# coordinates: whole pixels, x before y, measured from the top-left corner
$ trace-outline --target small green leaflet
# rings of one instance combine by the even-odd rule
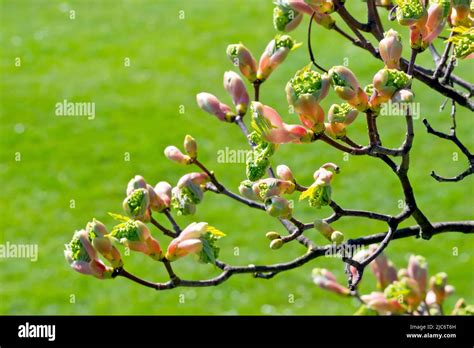
[[[109,215],[116,220],[122,222],[126,222],[131,219],[130,218],[126,216],[123,216],[123,215],[110,212],[108,212]]]

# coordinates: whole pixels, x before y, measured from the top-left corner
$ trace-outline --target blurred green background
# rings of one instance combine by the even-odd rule
[[[242,41],[258,57],[275,32],[272,25],[272,3],[268,0],[242,1],[238,0],[51,1],[1,0],[0,65],[1,128],[0,177],[3,186],[0,203],[0,243],[36,243],[40,246],[38,262],[19,259],[0,259],[0,314],[352,314],[358,306],[356,302],[324,291],[313,285],[310,274],[313,267],[325,267],[335,273],[341,282],[345,282],[342,262],[336,259],[319,258],[301,268],[280,274],[271,280],[254,279],[249,275],[236,276],[218,287],[155,292],[124,279],[101,281],[73,272],[64,260],[63,249],[75,230],[82,228],[93,216],[112,227],[115,221],[106,212],[120,212],[126,184],[134,174],[142,174],[152,185],[163,179],[174,183],[190,169],[173,164],[164,158],[163,149],[170,144],[181,146],[184,135],[190,133],[198,140],[201,159],[234,191],[244,176],[244,164],[217,163],[217,151],[224,149],[247,149],[245,140],[236,126],[222,123],[198,109],[194,96],[203,90],[215,94],[225,102],[231,102],[222,86],[223,72],[234,68],[225,56],[226,45]],[[396,179],[382,162],[371,158],[351,157],[345,162],[341,153],[319,142],[309,145],[283,145],[274,158],[274,165],[284,163],[290,166],[301,183],[310,184],[313,171],[327,161],[335,162],[343,169],[333,182],[333,199],[344,207],[374,210],[397,214],[402,193]],[[220,243],[222,260],[232,264],[266,264],[291,260],[305,251],[300,245],[288,245],[278,251],[269,250],[265,233],[270,230],[283,231],[279,223],[262,212],[250,210],[224,197],[208,193],[195,216],[177,218],[182,227],[193,221],[206,221],[228,234]],[[454,145],[427,134],[418,118],[410,172],[419,205],[432,221],[473,219],[473,177],[456,184],[439,184],[428,175],[432,168],[444,176],[454,175],[465,169],[465,160],[453,161]],[[430,273],[446,271],[457,292],[444,306],[449,311],[459,296],[473,303],[473,239],[466,235],[452,233],[436,236],[430,241],[411,239],[393,241],[387,253],[398,268],[405,267],[410,253],[423,254],[428,260]],[[342,39],[334,32],[315,26],[313,37],[314,52],[320,64],[327,67],[347,63],[365,85],[383,64]],[[295,71],[308,63],[307,50],[303,47],[292,53],[262,87],[260,100],[278,109],[287,121],[296,123],[296,118],[288,114],[284,86]],[[419,83],[414,83],[416,98],[421,104],[421,117],[427,117],[436,129],[449,130],[450,124],[448,111],[438,111],[443,99]],[[127,269],[149,280],[162,281],[166,279],[164,268],[140,253],[124,257]],[[351,238],[384,231],[383,223],[348,217],[334,225]],[[55,103],[65,100],[76,102],[88,101],[96,104],[96,118],[55,116]],[[201,265],[190,256],[175,263],[176,272],[185,279],[200,279],[215,276],[219,272],[210,265]],[[380,117],[380,129],[386,146],[398,146],[403,139],[405,131],[404,119],[395,117]],[[458,134],[472,149],[472,113],[458,107]],[[296,217],[307,222],[330,215],[330,209],[313,210],[295,198]],[[350,136],[361,142],[367,142],[362,118],[349,128]],[[361,293],[374,289],[375,278],[368,271],[361,285]],[[472,64],[461,62],[457,70],[461,76],[472,79]],[[365,18],[365,3],[352,0],[349,5],[361,18]],[[308,17],[292,35],[296,40],[304,42]],[[314,229],[306,234],[320,244],[326,243]],[[432,66],[429,54],[424,52],[417,62]],[[331,92],[323,103],[325,110],[336,100]],[[16,57],[21,58],[21,67],[14,66]],[[165,247],[168,242],[162,235],[159,239]],[[407,38],[407,28],[400,28],[400,32]],[[21,161],[15,161],[16,152],[21,153]],[[126,58],[130,59],[130,67],[123,66]],[[70,10],[75,11],[75,19],[70,19]],[[126,153],[130,153],[130,161],[123,160]],[[75,208],[70,208],[70,200],[75,200]],[[180,295],[184,295],[185,303],[179,303]],[[161,215],[158,221],[167,224]]]

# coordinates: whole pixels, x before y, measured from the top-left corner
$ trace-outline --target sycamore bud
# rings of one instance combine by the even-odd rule
[[[159,199],[160,204],[155,207],[157,211],[161,212],[162,211],[167,208],[169,208],[171,200],[171,193],[172,187],[168,182],[162,181],[158,183],[154,187],[153,191],[155,192]]]
[[[427,281],[427,276],[428,266],[425,258],[421,256],[417,255],[411,255],[409,261],[407,271],[408,276],[416,281],[420,290],[424,297],[426,293]]]
[[[162,251],[158,241],[154,239],[146,225],[140,221],[136,220],[128,220],[128,221],[121,223],[113,228],[109,236],[118,242],[126,246],[131,250],[144,253],[156,260],[160,260],[162,257]]]
[[[85,229],[94,248],[111,263],[112,267],[116,268],[118,267],[122,267],[123,263],[119,252],[112,244],[110,240],[107,236],[108,232],[104,224],[94,218],[91,222],[88,222]]]
[[[344,240],[344,234],[342,232],[338,231],[334,231],[331,235],[331,241],[337,245],[341,244]]]
[[[410,278],[406,277],[398,281],[395,281],[386,287],[384,291],[384,294],[387,299],[393,299],[401,302],[405,306],[407,306],[409,311],[412,311],[416,309],[423,299],[422,294],[420,290],[416,281]]]
[[[311,8],[319,13],[324,14],[328,14],[334,12],[335,8],[333,0],[305,0],[305,1]],[[345,1],[341,1],[342,5]]]
[[[274,240],[282,238],[281,237],[279,233],[271,231],[272,232],[267,232],[265,236],[270,240]]]
[[[186,135],[184,141],[184,148],[186,152],[189,156],[190,158],[195,159],[197,156],[197,143],[195,139],[191,136],[190,135]]]
[[[452,26],[457,27],[462,26],[467,28],[472,27],[472,18],[469,13],[474,10],[471,8],[472,4],[471,0],[452,0],[452,8],[451,12],[450,19]]]
[[[448,15],[450,11],[450,0],[440,0],[431,4],[428,9],[427,21],[425,25],[426,33],[423,37],[423,45],[428,46],[441,33],[446,23]]]
[[[150,220],[150,215],[149,208],[150,200],[149,193],[147,189],[135,189],[131,194],[127,196],[123,202],[123,208],[127,215],[132,218],[146,222]]]
[[[142,175],[137,175],[129,181],[127,186],[126,193],[128,195],[129,195],[136,189],[142,188],[146,188],[146,184],[147,185],[145,180]]]
[[[238,66],[241,72],[250,82],[254,82],[257,78],[257,63],[255,59],[250,52],[244,45],[240,44],[232,44],[227,47],[227,55],[234,65]]]
[[[257,75],[257,79],[261,81],[265,81],[276,68],[285,60],[289,53],[291,51],[301,46],[295,42],[290,36],[286,35],[277,35],[274,39],[270,41],[262,55],[259,61],[259,65]]]
[[[204,222],[197,223],[193,222],[185,228],[182,232],[179,237],[173,239],[169,245],[165,256],[167,260],[172,261],[185,256],[192,253],[199,253],[203,248],[203,243],[202,239],[201,239],[206,232],[208,227],[208,224]]]
[[[335,66],[329,70],[328,75],[332,86],[337,95],[342,99],[347,101],[350,105],[360,111],[365,111],[368,106],[368,98],[365,92],[361,89],[356,77],[349,69],[343,66]]]
[[[180,164],[188,164],[191,162],[191,158],[188,156],[183,154],[177,147],[173,146],[169,146],[165,148],[164,153],[167,158],[172,161],[176,162]]]
[[[314,227],[327,239],[331,241],[331,237],[333,232],[335,232],[334,228],[331,227],[328,223],[323,220],[319,219],[316,219],[314,223]]]
[[[411,76],[410,76],[403,72],[395,69],[380,69],[375,75],[373,79],[373,83],[376,93],[372,95],[371,99],[378,98],[379,103],[388,101],[394,94],[397,90],[404,89],[408,88],[411,84]]]
[[[236,107],[237,114],[241,116],[245,115],[247,111],[248,106],[249,102],[249,96],[247,90],[243,81],[240,76],[236,73],[232,71],[227,71],[224,75],[224,87],[231,97],[232,97],[233,103]]]
[[[430,288],[435,298],[435,303],[440,304],[443,302],[447,295],[446,293],[447,279],[447,274],[444,272],[440,272],[430,278]]]
[[[91,275],[99,279],[110,279],[114,270],[106,265],[98,258],[97,252],[90,241],[89,234],[86,230],[81,230],[75,232],[70,243],[65,245],[64,255],[71,268],[82,274]]]
[[[240,184],[238,189],[240,194],[246,198],[252,200],[258,200],[261,198],[254,192],[253,188],[253,184],[254,183],[249,180],[245,180],[240,183]]]
[[[310,64],[302,69],[296,72],[295,76],[287,83],[286,88],[287,99],[289,104],[295,106],[295,110],[298,111],[298,107],[299,103],[303,97],[311,97],[318,104],[328,93],[330,83],[327,75],[323,75],[311,69]]]
[[[323,289],[325,289],[340,295],[349,295],[350,291],[345,287],[338,283],[335,277],[331,272],[326,269],[314,268],[312,274],[313,282],[318,286]]]
[[[386,288],[390,284],[398,279],[397,275],[397,271],[393,265],[388,259],[384,253],[380,253],[375,259],[375,260],[370,263],[370,267],[375,276],[377,280],[377,287],[382,290]],[[368,249],[373,253],[378,248],[375,244]]]
[[[273,24],[275,29],[279,31],[285,32],[289,32],[293,30],[302,22],[303,14],[296,11],[289,6],[281,3],[274,8],[273,13]]]
[[[283,245],[284,244],[282,240],[283,239],[275,239],[270,242],[270,248],[274,250],[280,249]]]
[[[400,69],[399,63],[402,53],[402,44],[400,35],[394,30],[390,28],[384,35],[384,39],[381,40],[379,44],[379,51],[382,58],[384,62],[386,67],[390,69]]]
[[[278,196],[286,193],[291,194],[295,188],[295,184],[292,182],[274,178],[264,178],[266,179],[261,179],[253,184],[252,188],[254,192],[260,199],[264,200],[267,198],[274,196]]]
[[[283,218],[290,218],[292,214],[293,206],[293,202],[289,201],[284,198],[278,196],[274,196],[269,198],[265,202],[265,208],[268,214],[274,217]]]
[[[370,308],[376,310],[380,314],[386,315],[387,314],[401,314],[405,312],[404,307],[399,303],[397,299],[387,299],[383,292],[373,292],[369,294],[361,296],[362,301]]]
[[[277,165],[276,171],[277,175],[280,179],[292,182],[296,181],[295,180],[291,170],[288,166],[284,165],[279,165],[278,167]]]
[[[328,77],[312,70],[310,66],[307,66],[297,72],[293,78],[286,84],[286,93],[288,103],[293,106],[295,111],[299,114],[300,119],[305,126],[315,131],[321,131],[324,120],[324,112],[318,103],[327,95],[330,83]]]
[[[214,115],[221,121],[227,122],[231,122],[235,119],[235,115],[229,106],[220,102],[217,97],[209,93],[202,92],[196,95],[196,100],[199,107],[204,111],[210,114]]]
[[[426,10],[420,0],[396,0],[396,3],[398,6],[396,10],[396,17],[400,25],[411,26],[419,22],[425,21],[427,15]]]
[[[358,114],[357,110],[347,103],[340,104],[332,104],[328,112],[328,121],[331,123],[342,123],[347,126],[351,124],[356,118]]]

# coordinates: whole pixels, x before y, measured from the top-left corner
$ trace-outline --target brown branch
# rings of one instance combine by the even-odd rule
[[[126,271],[122,268],[115,270],[114,277],[121,276],[133,281],[141,285],[158,290],[166,290],[178,287],[206,287],[219,285],[235,274],[255,273],[273,273],[273,275],[268,277],[262,276],[255,276],[258,278],[268,279],[279,273],[297,268],[318,257],[324,256],[333,249],[333,245],[326,245],[328,246],[310,249],[307,253],[288,262],[269,265],[232,266],[226,264],[221,261],[216,261],[216,266],[224,271],[217,276],[206,280],[186,280],[182,279],[178,282],[155,283],[144,280]],[[433,235],[449,232],[474,233],[474,221],[458,221],[456,222],[442,222],[433,224]],[[366,246],[372,244],[381,242],[387,238],[388,233],[384,232],[354,239],[338,246],[340,250],[356,246]],[[391,239],[395,240],[409,237],[418,236],[420,229],[419,225],[394,230]]]

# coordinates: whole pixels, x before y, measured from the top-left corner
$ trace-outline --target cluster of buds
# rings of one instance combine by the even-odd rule
[[[310,207],[320,208],[327,205],[331,202],[331,183],[334,173],[339,173],[339,167],[333,163],[327,163],[322,165],[319,169],[314,172],[313,177],[315,181],[308,189],[301,193],[299,200],[303,200],[308,198]]]
[[[410,44],[411,48],[420,52],[425,50],[428,46],[442,31],[447,21],[450,12],[451,2],[450,0],[440,0],[432,1],[428,9],[425,6],[424,2],[420,0],[397,0],[396,2],[398,6],[396,12],[397,19],[400,24],[410,27]]]
[[[162,212],[170,206],[171,194],[171,185],[164,181],[160,182],[154,187],[146,183],[145,179],[141,175],[137,175],[129,181],[126,191],[127,196],[123,202],[123,209],[129,217],[146,222],[150,221],[152,211]]]
[[[297,44],[289,35],[278,35],[268,43],[259,60],[258,65],[250,50],[246,48],[243,44],[232,44],[227,47],[227,55],[234,65],[239,67],[242,74],[252,83],[261,83],[268,79],[271,74],[286,58],[290,52],[301,46],[301,44]],[[286,20],[277,19],[278,23],[284,23]],[[281,24],[284,26],[288,25],[288,21],[286,24]],[[285,11],[283,8],[281,11]]]
[[[343,103],[341,104],[333,104],[330,108],[328,112],[328,123],[325,123],[325,130],[326,134],[333,138],[337,139],[346,135],[346,127],[352,123],[356,118],[359,112],[348,103]]]
[[[452,29],[453,35],[449,39],[453,44],[454,51],[454,55],[459,59],[470,59],[474,58],[474,27],[466,28],[468,27],[459,26]]]
[[[113,269],[123,267],[123,262],[120,253],[113,245],[108,235],[106,227],[100,222],[95,219],[87,224],[86,228],[75,232],[70,243],[65,245],[64,255],[71,268],[82,274],[91,275],[99,279],[108,279],[112,277]],[[105,265],[98,255],[101,255],[109,262],[112,267]]]
[[[325,221],[320,219],[316,219],[314,223],[314,227],[328,240],[333,243],[337,245],[341,244],[344,240],[344,234],[341,232],[336,230],[332,227]]]
[[[146,225],[142,221],[129,219],[115,226],[110,233],[106,235],[106,236],[119,243],[127,247],[131,250],[143,253],[158,261],[162,259],[162,250],[158,241],[154,238]]]
[[[356,77],[351,70],[343,66],[336,66],[331,68],[328,72],[328,76],[331,84],[334,90],[339,97],[347,102],[351,106],[359,111],[364,112],[368,109],[368,96],[360,86],[358,81]]]
[[[408,103],[412,101],[414,97],[412,92],[410,89],[412,78],[401,70],[384,68],[380,70],[374,75],[372,88],[373,90],[369,102],[372,110],[377,111],[381,104],[386,102],[392,99],[394,102],[401,103]]]
[[[327,75],[323,75],[311,69],[311,64],[296,72],[298,73],[286,84],[286,94],[288,102],[298,114],[302,124],[316,133],[321,133],[324,129],[324,112],[319,103],[324,99],[328,92],[330,83]]]
[[[174,261],[187,255],[192,254],[197,254],[201,263],[210,263],[214,264],[219,252],[219,248],[214,244],[217,240],[225,235],[216,229],[210,226],[205,222],[193,222],[184,229],[179,236],[171,241],[166,251],[165,258],[170,261]]]
[[[231,108],[231,107],[219,101],[217,97],[212,94],[204,92],[197,94],[196,100],[199,107],[206,112],[215,116],[220,120],[226,122],[234,122],[236,115],[243,116],[246,114],[249,102],[249,96],[244,82],[238,74],[232,71],[228,71],[224,73],[224,87],[225,89],[231,97],[235,108],[235,113]]]
[[[195,213],[196,209],[196,205],[202,201],[206,183],[209,182],[209,176],[205,173],[197,172],[193,172],[183,175],[178,181],[177,185],[172,190],[171,207],[177,211],[178,215],[190,215]]]
[[[428,285],[428,268],[426,260],[422,256],[410,255],[407,269],[402,269],[398,271],[382,252],[370,264],[370,268],[377,280],[377,286],[379,290],[360,296],[363,304],[356,313],[360,315],[378,314],[383,315],[401,315],[405,314],[428,315],[442,315],[441,306],[446,297],[454,292],[454,288],[447,284],[447,274],[442,272],[432,276]],[[349,290],[338,284],[335,278],[328,270],[317,270],[312,272],[316,284],[320,287],[341,295],[349,295]],[[317,220],[314,225],[326,238],[330,239],[331,233],[335,233],[333,228],[322,220]],[[361,250],[353,257],[354,261],[362,262],[377,249],[377,245],[372,245],[367,249]],[[466,305],[463,299],[459,299],[452,313],[465,312],[473,312],[473,306]],[[350,265],[350,271],[354,278],[357,274],[357,270]]]

